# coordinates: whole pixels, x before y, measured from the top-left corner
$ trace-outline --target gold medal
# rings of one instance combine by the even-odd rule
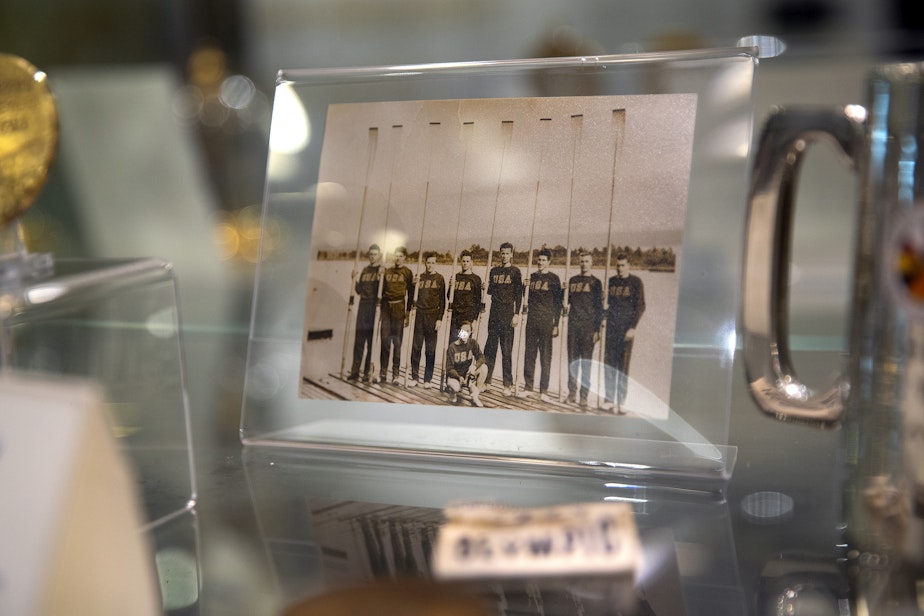
[[[0,227],[4,226],[27,210],[43,187],[56,152],[58,139],[58,123],[55,102],[47,86],[45,74],[23,59],[12,55],[0,54]]]

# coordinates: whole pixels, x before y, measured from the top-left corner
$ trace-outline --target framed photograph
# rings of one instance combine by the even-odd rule
[[[756,59],[751,48],[487,63],[280,72],[275,100],[242,429],[245,443],[386,450],[401,454],[473,457],[503,463],[541,463],[722,479],[730,474],[735,452],[727,446],[729,379],[734,343],[739,241],[751,120],[751,93]]]
[[[326,121],[307,275],[300,395],[310,398],[335,394],[345,400],[447,405],[667,418],[682,243],[697,97],[690,94],[478,99],[339,104],[330,106]]]

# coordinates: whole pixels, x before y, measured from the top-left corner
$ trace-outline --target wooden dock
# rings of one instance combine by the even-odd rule
[[[449,394],[441,391],[439,387],[441,376],[438,370],[432,379],[433,387],[425,388],[421,382],[415,387],[405,387],[403,373],[399,378],[399,385],[392,385],[390,381],[383,383],[371,383],[360,380],[351,381],[332,373],[320,378],[303,377],[302,394],[311,398],[407,404],[451,405]],[[607,411],[591,406],[582,409],[577,403],[568,403],[555,392],[549,392],[550,401],[546,402],[538,399],[535,392],[531,392],[529,396],[524,396],[522,389],[519,396],[503,396],[502,387],[496,378],[493,384],[480,394],[481,401],[486,408],[492,408],[601,415],[613,415],[614,411]],[[473,406],[467,389],[463,387],[457,406]]]

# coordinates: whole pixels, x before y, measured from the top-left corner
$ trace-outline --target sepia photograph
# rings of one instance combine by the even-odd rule
[[[697,99],[693,94],[442,100],[339,104],[328,107],[311,237],[299,395],[306,398],[642,417],[655,420],[668,418],[676,314]]]

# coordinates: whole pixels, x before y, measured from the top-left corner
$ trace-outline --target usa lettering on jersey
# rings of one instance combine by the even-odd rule
[[[616,286],[610,286],[610,296],[615,297],[623,297],[627,298],[632,296],[632,291],[631,287],[624,285],[620,285]]]
[[[437,289],[441,286],[439,283],[440,281],[434,278],[432,279],[427,278],[425,279],[421,279],[420,284],[420,289]]]
[[[404,282],[404,277],[403,273],[390,272],[386,274],[386,281],[391,282]]]
[[[591,286],[589,283],[581,282],[572,282],[569,286],[570,293],[574,293],[591,292]]]
[[[470,281],[466,280],[457,280],[455,287],[456,291],[473,291],[473,286]]]
[[[542,280],[530,281],[530,291],[549,291],[550,289],[548,281]]]
[[[495,274],[491,277],[494,284],[513,284],[512,277],[508,274]]]
[[[471,350],[466,350],[462,351],[453,351],[453,363],[459,364],[467,361],[473,358],[473,354]]]
[[[362,283],[376,282],[380,279],[377,271],[374,272],[365,272],[361,273],[360,280]]]

